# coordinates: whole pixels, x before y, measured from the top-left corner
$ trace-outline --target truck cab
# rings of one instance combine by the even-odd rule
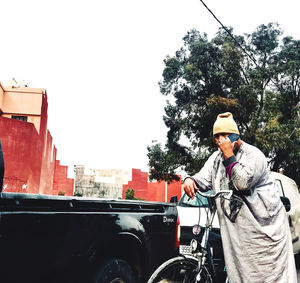
[[[161,263],[178,254],[179,238],[178,230],[179,225],[176,205],[171,203],[152,202],[133,200],[105,199],[20,193],[0,192],[0,261],[1,269],[0,282],[11,283],[23,282],[40,283],[109,283],[113,282],[136,283],[146,282],[150,275]],[[2,189],[4,170],[4,162],[0,142],[0,189]]]

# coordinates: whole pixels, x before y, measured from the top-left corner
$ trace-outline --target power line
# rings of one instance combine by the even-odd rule
[[[223,25],[223,24],[215,15],[208,7],[203,1],[204,0],[200,0],[200,1],[204,6],[211,14],[222,27],[229,35],[234,41],[248,57],[253,61],[257,68],[258,67],[259,67],[256,61],[244,48],[236,39],[231,33],[227,27]]]
[[[234,41],[248,57],[252,60],[256,67],[260,68],[260,67],[257,63],[255,59],[255,58],[248,53],[245,49],[236,39],[231,33],[227,27],[223,25],[223,24],[215,15],[208,7],[203,1],[204,0],[200,0],[200,1],[204,6],[211,14],[221,26],[229,35]],[[278,89],[279,87],[276,82],[275,83],[271,77],[270,80]],[[243,68],[242,71],[244,74]]]

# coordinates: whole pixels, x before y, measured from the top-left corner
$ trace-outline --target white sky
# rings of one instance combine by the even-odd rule
[[[173,55],[182,45],[182,38],[191,27],[212,36],[217,32],[219,25],[198,0],[51,0],[2,0],[0,7],[1,44],[0,49],[0,83],[7,85],[13,76],[19,81],[28,83],[30,87],[46,88],[48,96],[48,127],[58,150],[58,157],[63,165],[85,164],[98,168],[136,168],[148,171],[147,147],[153,139],[165,143],[166,129],[162,120],[165,98],[160,94],[158,85],[163,69],[163,60],[166,55]],[[299,18],[300,0],[254,0],[250,1],[234,0],[204,0],[206,4],[225,25],[234,27],[234,34],[252,33],[258,25],[277,21],[286,34],[300,40]]]

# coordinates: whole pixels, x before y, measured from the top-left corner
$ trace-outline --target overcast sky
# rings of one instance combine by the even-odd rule
[[[199,0],[64,0],[2,0],[0,7],[1,42],[0,49],[0,82],[4,85],[9,85],[13,77],[31,87],[46,88],[48,96],[48,127],[58,151],[58,157],[63,165],[85,164],[98,168],[136,168],[148,171],[147,147],[153,139],[165,143],[166,130],[162,118],[164,112],[165,98],[160,94],[158,85],[163,69],[163,59],[168,55],[173,55],[182,45],[182,39],[188,30],[195,28],[201,32],[206,32],[211,38],[218,30],[219,25],[204,7]],[[300,40],[299,18],[300,0],[254,0],[250,1],[232,0],[205,0],[206,4],[225,25],[234,27],[234,34],[252,33],[258,25],[277,21],[286,34]]]

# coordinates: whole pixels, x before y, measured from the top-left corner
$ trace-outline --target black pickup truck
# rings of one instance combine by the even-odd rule
[[[0,199],[0,282],[6,283],[15,282],[45,283],[68,282],[96,283],[117,282],[146,282],[152,271],[165,260],[177,254],[179,242],[177,238],[177,230],[179,226],[176,206],[173,204],[154,202],[99,199],[13,193],[2,193]],[[3,178],[4,167],[2,163],[0,174]]]

